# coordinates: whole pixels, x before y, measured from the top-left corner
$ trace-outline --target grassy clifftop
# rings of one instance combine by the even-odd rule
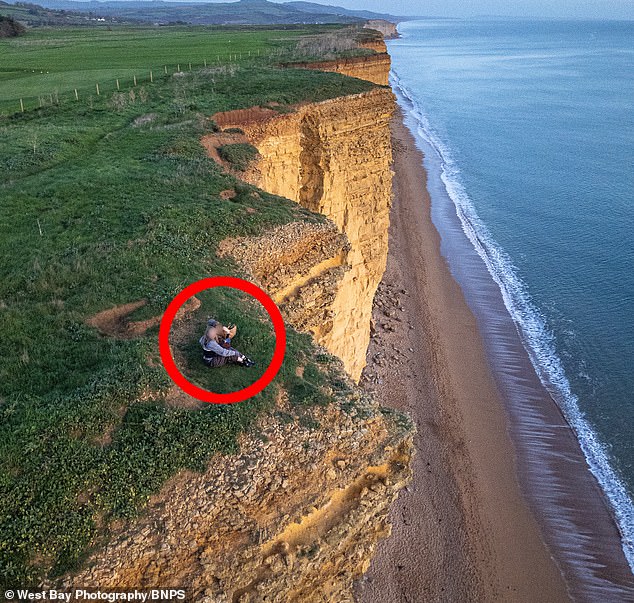
[[[60,573],[77,564],[97,533],[105,531],[112,521],[133,516],[152,493],[181,468],[201,469],[213,453],[234,450],[236,434],[248,428],[260,410],[270,408],[280,387],[288,391],[295,404],[326,402],[348,388],[307,336],[290,331],[286,362],[274,386],[247,402],[229,407],[178,408],[165,403],[170,382],[157,360],[157,327],[135,338],[108,337],[86,322],[99,311],[139,300],[147,302],[131,315],[135,321],[161,314],[172,297],[186,285],[205,276],[240,273],[230,260],[217,258],[216,245],[227,236],[251,235],[290,221],[323,219],[286,200],[269,195],[231,177],[206,155],[198,140],[215,126],[205,117],[220,111],[265,104],[282,109],[304,100],[316,101],[370,89],[368,83],[334,74],[277,69],[254,58],[239,64],[222,64],[181,74],[156,77],[154,82],[86,96],[0,119],[0,372],[0,582],[15,585],[35,582],[44,575]],[[212,301],[219,315],[248,316],[245,338],[257,318],[243,300],[217,296]],[[266,354],[267,338],[251,337],[251,355]],[[256,34],[275,44],[283,34],[272,30]],[[206,32],[211,47],[224,33]],[[57,44],[64,45],[68,35],[62,30]],[[220,193],[229,189],[236,193],[231,199]]]

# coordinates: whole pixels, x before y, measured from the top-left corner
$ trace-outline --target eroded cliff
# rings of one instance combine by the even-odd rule
[[[378,31],[382,34],[385,39],[390,39],[399,37],[399,35],[396,24],[383,19],[374,19],[366,22],[364,28],[372,29]]]
[[[363,393],[349,378],[358,379],[364,365],[369,338],[373,297],[385,269],[392,175],[389,121],[395,104],[390,90],[381,87],[370,92],[296,107],[289,113],[281,113],[268,106],[214,115],[218,126],[243,130],[213,134],[202,141],[211,156],[229,170],[216,153],[222,144],[248,141],[257,147],[260,156],[241,177],[267,191],[289,198],[324,217],[307,215],[305,220],[279,226],[258,236],[227,238],[218,247],[219,256],[231,256],[277,301],[288,323],[311,334],[324,348],[313,352],[326,360],[338,386],[327,406],[296,405],[283,390],[273,412],[261,418],[257,427],[241,437],[239,454],[214,457],[203,474],[181,473],[164,486],[141,518],[115,527],[108,541],[98,542],[84,569],[55,582],[68,588],[98,585],[103,589],[129,587],[187,587],[187,600],[209,603],[286,602],[352,602],[352,581],[366,570],[378,541],[389,534],[389,507],[410,476],[412,426],[406,419],[380,408],[377,401]],[[382,64],[382,81],[386,81],[389,61]],[[323,354],[327,350],[342,361]]]
[[[389,84],[390,56],[386,52],[384,42],[369,42],[361,44],[359,46],[379,51],[381,51],[371,55],[336,59],[337,60],[301,63],[295,63],[291,66],[295,68],[312,69],[324,71],[340,73],[348,76],[366,80],[379,85],[387,86]]]
[[[391,194],[391,143],[388,123],[394,107],[392,91],[378,88],[370,92],[297,107],[293,113],[284,114],[256,109],[229,112],[213,116],[219,126],[225,128],[240,128],[259,152],[259,157],[244,178],[269,192],[292,199],[309,209],[328,217],[348,240],[347,252],[334,254],[328,269],[339,267],[340,279],[331,303],[320,311],[313,305],[298,303],[298,296],[310,281],[309,272],[299,269],[290,246],[286,259],[271,247],[272,256],[267,263],[278,268],[288,264],[291,273],[283,284],[274,283],[262,267],[268,246],[263,246],[257,263],[252,260],[254,254],[238,253],[233,254],[254,277],[262,282],[282,306],[295,305],[298,310],[290,318],[293,324],[312,333],[318,343],[343,360],[345,369],[357,381],[365,364],[365,351],[369,343],[372,300],[385,268]]]
[[[366,570],[377,541],[389,533],[388,508],[410,477],[409,462],[411,453],[410,426],[401,417],[379,410],[375,402],[351,391],[345,404],[313,408],[296,415],[283,399],[277,413],[285,412],[285,422],[273,415],[262,419],[255,434],[242,436],[239,454],[214,458],[204,474],[180,473],[151,501],[143,519],[117,530],[110,543],[90,558],[89,568],[65,579],[57,585],[69,589],[99,584],[100,588],[187,588],[187,600],[209,603],[243,603],[261,601],[285,603],[352,602],[352,580]]]

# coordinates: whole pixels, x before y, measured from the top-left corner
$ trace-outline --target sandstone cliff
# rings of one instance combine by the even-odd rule
[[[341,73],[348,76],[366,80],[379,85],[387,86],[389,82],[390,58],[384,48],[384,43],[371,42],[360,46],[382,51],[372,55],[344,58],[328,61],[297,63],[290,65],[295,68],[312,69],[324,71]]]
[[[404,418],[382,409],[348,379],[360,377],[368,346],[373,297],[385,269],[392,173],[389,122],[395,102],[389,89],[379,88],[367,93],[296,107],[292,113],[282,114],[266,107],[214,115],[220,128],[238,127],[245,133],[215,134],[202,141],[213,158],[220,143],[249,141],[259,149],[259,158],[242,177],[263,189],[290,198],[322,216],[277,227],[255,238],[228,238],[218,248],[220,255],[231,255],[278,302],[288,323],[309,333],[332,354],[342,359],[331,366],[343,388],[333,403],[325,407],[293,407],[282,392],[275,413],[262,418],[257,428],[241,437],[239,454],[215,457],[202,474],[182,473],[171,480],[151,502],[141,519],[116,527],[109,542],[98,543],[84,570],[56,581],[67,589],[98,585],[102,588],[143,587],[187,587],[187,600],[209,603],[277,602],[282,603],[352,602],[352,581],[366,570],[378,540],[389,534],[388,511],[399,490],[409,481],[412,426]],[[387,81],[388,60],[382,62],[382,81]]]
[[[227,239],[219,245],[220,256],[231,255],[250,273],[251,277],[267,290],[282,311],[286,321],[299,330],[314,332],[322,328],[323,324],[336,320],[333,309],[345,273],[350,267],[347,261],[350,246],[346,237],[330,222],[315,224],[303,222],[294,222],[272,230],[258,237]]]
[[[311,331],[317,342],[342,359],[349,374],[357,381],[365,364],[373,297],[385,269],[391,193],[391,144],[388,124],[394,107],[393,95],[388,89],[376,89],[370,92],[298,107],[292,114],[280,114],[255,109],[216,114],[213,119],[223,128],[239,127],[259,150],[260,157],[244,178],[265,190],[294,200],[309,209],[327,216],[347,238],[349,246],[345,254],[340,251],[319,260],[324,270],[339,267],[340,279],[332,303],[321,311],[312,304],[308,315],[302,316],[300,311],[290,320],[296,327]],[[244,268],[265,285],[283,307],[294,304],[300,309],[303,304],[296,304],[303,287],[311,281],[310,271],[298,268],[294,259],[299,253],[290,251],[285,260],[280,253],[266,262],[278,269],[285,265],[290,267],[289,279],[280,284],[273,283],[265,269],[249,260],[254,254],[233,254],[238,258],[244,258]],[[263,249],[260,256],[267,257],[267,252]]]
[[[373,50],[377,53],[381,54],[382,53],[387,53],[387,47],[383,39],[376,40],[361,42],[359,45],[360,47],[368,49]]]
[[[378,31],[382,34],[385,39],[397,38],[399,35],[396,24],[382,19],[375,19],[367,21],[364,27]]]

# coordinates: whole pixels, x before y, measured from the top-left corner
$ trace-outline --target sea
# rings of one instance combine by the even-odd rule
[[[511,434],[516,444],[522,488],[541,525],[545,539],[576,600],[634,601],[634,216],[634,21],[483,19],[432,19],[399,23],[400,38],[387,42],[392,61],[391,83],[408,125],[425,157],[433,220],[441,236],[441,250],[477,319],[498,384],[507,402]]]

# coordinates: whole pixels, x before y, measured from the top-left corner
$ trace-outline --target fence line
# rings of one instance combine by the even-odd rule
[[[76,101],[80,101],[82,97],[90,98],[89,85],[85,85],[61,91],[57,89],[52,93],[42,93],[35,96],[21,97],[15,101],[15,107],[11,108],[12,100],[0,101],[0,115],[8,116],[19,112],[23,113],[32,109],[44,107],[47,103],[47,96],[49,106],[60,106],[60,96],[67,94]],[[265,53],[258,49],[256,53],[233,53],[226,55],[216,55],[215,61],[211,60],[211,65],[219,65],[236,63],[240,61],[247,62],[254,57],[265,58],[269,64],[273,63],[275,56],[280,56],[281,52],[277,49]],[[95,82],[93,92],[97,96],[107,94],[109,87],[112,86],[111,92],[120,91],[126,87],[124,83],[127,78],[119,77]],[[131,79],[131,88],[135,87],[142,83],[154,83],[154,66],[145,70],[145,75],[132,74]],[[181,69],[181,63],[177,63],[171,69],[169,64],[162,65],[164,77],[179,73],[183,73]],[[188,70],[208,68],[209,63],[206,58],[200,63],[187,61]]]

